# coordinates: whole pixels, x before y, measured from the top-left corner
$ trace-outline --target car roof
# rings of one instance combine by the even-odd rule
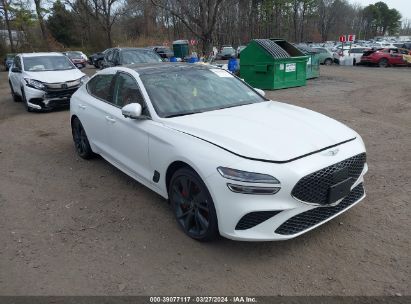
[[[116,47],[112,49],[125,50],[142,50],[153,51],[152,48],[146,47],[139,47],[141,48],[137,47]]]
[[[158,63],[152,63],[136,64],[128,65],[125,67],[135,71],[141,75],[153,74],[157,73],[173,71],[179,71],[183,69],[187,69],[206,70],[214,68],[218,69],[218,67],[212,65],[204,64],[177,63],[164,62]]]
[[[19,54],[20,56],[25,57],[32,57],[49,56],[65,56],[61,53],[53,52],[41,52],[37,53],[23,53]]]

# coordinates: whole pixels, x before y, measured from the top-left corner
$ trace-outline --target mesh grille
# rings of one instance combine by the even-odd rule
[[[347,197],[336,206],[330,207],[318,207],[299,214],[289,219],[276,229],[274,233],[285,235],[290,235],[298,233],[307,229],[325,220],[347,208],[353,204],[357,201],[364,195],[364,191],[363,184],[361,183],[353,189]]]
[[[352,178],[354,183],[360,175],[364,167],[366,160],[366,154],[362,153],[350,158],[325,168],[310,174],[300,179],[291,192],[292,196],[304,202],[313,203],[324,205],[328,204],[328,195],[329,187],[340,181],[335,179],[334,172],[347,168],[348,170],[348,176]]]
[[[235,228],[235,230],[245,230],[253,227],[267,220],[272,217],[281,212],[281,210],[279,211],[266,211],[252,212],[247,214],[240,219]]]
[[[254,41],[257,43],[262,47],[271,55],[275,58],[289,58],[290,56],[286,51],[273,41],[269,39],[255,39]]]

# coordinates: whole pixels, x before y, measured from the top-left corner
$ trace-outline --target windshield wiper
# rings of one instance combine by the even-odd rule
[[[182,116],[189,115],[193,114],[202,113],[202,111],[195,111],[191,112],[187,112],[181,113],[172,114],[165,116],[165,118],[169,118]]]

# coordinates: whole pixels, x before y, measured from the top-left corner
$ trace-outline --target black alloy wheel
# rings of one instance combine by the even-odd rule
[[[73,139],[75,146],[75,148],[79,156],[84,159],[88,159],[93,158],[94,154],[91,148],[85,131],[79,119],[75,118],[72,123],[72,133]]]
[[[192,238],[201,241],[210,241],[218,237],[218,226],[216,213],[212,199],[206,186],[196,172],[188,168],[182,168],[175,172],[170,182],[169,189],[169,198],[177,221],[185,233]]]
[[[332,59],[328,58],[326,60],[325,58],[324,65],[330,66],[328,65],[332,65],[333,61]]]
[[[388,67],[389,63],[388,65],[388,60],[386,58],[382,58],[379,62],[379,64],[378,62],[379,67]]]

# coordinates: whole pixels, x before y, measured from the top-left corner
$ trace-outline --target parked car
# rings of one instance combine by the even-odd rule
[[[87,63],[87,62],[82,55],[82,53],[81,52],[73,51],[70,51],[62,53],[67,56],[77,68],[82,68],[86,67]]]
[[[356,65],[360,63],[361,62],[361,58],[364,52],[365,51],[369,50],[368,48],[360,47],[354,47],[356,48],[352,48],[346,52],[343,53],[345,54],[343,55],[348,56],[353,58],[353,65]]]
[[[333,53],[329,50],[327,48],[317,47],[312,47],[315,49],[319,51],[319,58],[320,64],[329,65],[333,64]]]
[[[101,65],[104,59],[105,53],[110,49],[108,49],[102,52],[95,53],[89,56],[89,64],[93,65],[97,68],[101,68]]]
[[[411,42],[406,42],[402,44],[401,47],[401,48],[405,48],[406,49],[411,50]]]
[[[236,56],[236,52],[234,48],[230,46],[228,47],[223,47],[219,53],[217,54],[216,59],[221,60],[226,60],[232,58],[230,57]]]
[[[70,106],[71,122],[74,145],[79,156],[86,159],[98,154],[122,171],[170,201],[177,223],[188,236],[201,241],[214,239],[218,235],[237,240],[283,240],[296,237],[328,221],[355,205],[364,198],[363,177],[367,170],[365,147],[360,135],[346,126],[321,114],[295,106],[266,99],[262,90],[254,89],[230,73],[209,65],[195,65],[184,63],[162,63],[109,68],[98,73],[74,94]]]
[[[236,54],[237,54],[237,58],[240,58],[240,54],[242,50],[243,50],[248,46],[244,45],[241,45],[237,47]]]
[[[403,60],[403,55],[398,48],[383,48],[385,49],[370,50],[365,52],[361,58],[361,64],[372,64],[377,65],[381,67],[385,67],[399,65],[407,65],[407,62]]]
[[[60,53],[25,53],[16,55],[14,59],[13,65],[9,72],[9,84],[11,89],[11,93],[15,101],[23,100],[27,110],[28,111],[50,109],[55,107],[66,106],[70,103],[70,99],[72,95],[81,85],[87,81],[88,77],[78,69],[74,65],[66,56]]]
[[[155,51],[161,58],[168,59],[174,56],[174,53],[170,48],[162,46],[155,46],[151,48]]]
[[[6,71],[8,71],[12,65],[14,60],[15,54],[11,53],[7,53],[9,54],[6,54],[6,56],[4,60],[4,64],[6,69]]]
[[[162,62],[161,57],[157,53],[150,49],[146,48],[113,48],[108,50],[105,54],[103,62],[101,63],[101,67],[104,68],[122,65],[134,64],[139,63],[155,63]]]
[[[340,48],[333,54],[334,60],[335,63],[340,64],[340,63],[343,59],[347,60],[347,57],[352,58],[352,64],[355,65],[361,62],[361,57],[364,51],[368,50],[368,48],[355,46],[351,47],[351,49],[348,45],[348,47],[344,47],[344,49]]]

